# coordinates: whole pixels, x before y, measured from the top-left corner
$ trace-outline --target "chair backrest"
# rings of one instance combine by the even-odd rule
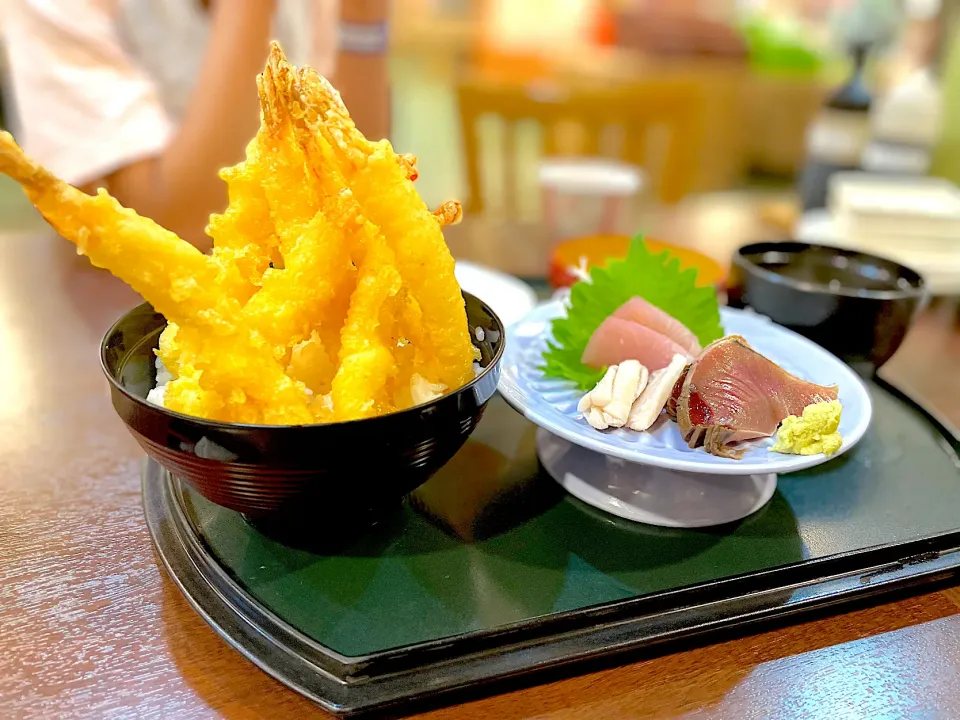
[[[653,79],[609,87],[543,85],[538,87],[477,78],[463,81],[457,86],[469,195],[468,210],[479,213],[489,205],[484,189],[480,124],[483,117],[493,115],[500,119],[502,128],[500,187],[507,212],[515,211],[517,192],[517,127],[524,121],[534,121],[540,128],[540,149],[543,156],[573,155],[610,157],[643,167],[661,201],[674,203],[689,192],[696,182],[700,149],[704,130],[704,100],[700,86],[693,81],[677,79]]]

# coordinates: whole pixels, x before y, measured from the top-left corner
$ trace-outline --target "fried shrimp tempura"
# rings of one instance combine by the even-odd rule
[[[338,356],[339,368],[332,382],[332,401],[336,420],[352,420],[384,413],[395,408],[388,387],[397,367],[391,348],[384,340],[380,331],[383,315],[390,317],[387,304],[401,290],[402,280],[395,267],[394,253],[378,228],[368,221],[334,162],[332,151],[324,141],[306,133],[306,125],[295,100],[299,95],[296,72],[278,53],[273,52],[261,80],[260,89],[270,108],[273,122],[290,125],[303,158],[300,164],[317,169],[311,177],[323,199],[322,210],[336,221],[343,234],[350,255],[359,272],[356,288],[351,297],[341,335]]]
[[[261,128],[247,146],[244,161],[219,173],[228,188],[229,206],[210,218],[207,231],[215,246],[208,256],[160,226],[124,207],[102,190],[92,197],[64,183],[26,157],[8,133],[0,133],[0,171],[16,179],[48,222],[93,262],[126,281],[168,319],[156,353],[173,379],[165,384],[162,403],[171,410],[198,417],[239,423],[301,424],[361,419],[409,407],[471,380],[473,356],[463,301],[440,228],[460,221],[463,209],[453,200],[431,213],[412,186],[418,175],[416,156],[394,153],[388,142],[370,143],[356,129],[338,94],[315,72],[293,68],[275,43],[257,85],[261,108]]]
[[[205,232],[214,242],[213,256],[225,265],[234,264],[247,285],[242,291],[246,300],[259,287],[261,277],[270,265],[280,261],[279,245],[264,191],[257,178],[265,172],[261,158],[262,130],[246,147],[246,159],[237,165],[221,170],[220,177],[227,183],[229,204],[224,213],[211,215]]]
[[[315,71],[306,68],[299,73],[301,102],[318,117],[311,127],[333,150],[336,162],[367,217],[388,237],[394,238],[398,269],[406,287],[423,311],[423,328],[427,349],[436,361],[421,374],[432,383],[439,383],[449,388],[459,387],[472,377],[473,355],[461,292],[454,275],[454,262],[444,241],[439,225],[405,175],[388,141],[372,143],[364,138],[346,112],[338,93]]]
[[[393,252],[382,237],[375,236],[361,264],[357,289],[352,296],[346,322],[342,332],[342,343],[339,359],[341,364],[332,382],[332,396],[335,418],[339,420],[352,420],[384,413],[395,409],[386,393],[387,381],[396,373],[397,365],[390,349],[382,341],[378,333],[381,309],[388,299],[396,295],[401,287],[401,277],[394,265]]]
[[[124,207],[101,189],[96,196],[87,195],[58,179],[26,157],[9,134],[0,132],[0,170],[17,180],[45,219],[95,265],[109,270],[136,290],[159,312],[179,326],[182,334],[184,324],[202,326],[205,338],[199,355],[214,361],[219,357],[231,357],[231,361],[216,369],[224,381],[262,404],[262,418],[283,418],[283,422],[312,420],[307,408],[305,388],[291,380],[270,355],[265,342],[239,321],[241,310],[239,301],[222,290],[224,286],[235,286],[237,271],[233,266],[226,270],[218,262],[153,222]],[[204,399],[202,386],[194,384],[190,390],[207,417],[215,416],[223,406],[223,393],[211,388],[212,396]]]
[[[276,92],[272,67],[270,63],[256,80],[261,104],[261,129],[258,136],[268,159],[259,180],[265,193],[275,229],[281,243],[281,254],[285,255],[321,207],[322,199],[313,183],[309,181],[309,174],[302,151],[292,137],[287,111]]]
[[[261,288],[242,309],[242,320],[258,332],[276,348],[278,356],[283,356],[287,349],[309,338],[314,329],[315,319],[323,314],[335,298],[337,287],[331,279],[349,272],[353,269],[345,246],[336,239],[336,232],[325,215],[317,212],[285,254],[284,268],[268,269],[263,276]]]
[[[409,389],[412,375],[426,364],[415,360],[427,357],[420,347],[424,334],[418,329],[423,317],[414,299],[402,284],[399,291],[389,293],[376,303],[356,303],[359,287],[350,302],[350,312],[341,337],[343,342],[337,359],[359,380],[371,374],[371,368],[378,366],[383,378],[371,384],[366,382],[351,383],[342,372],[334,386],[333,405],[339,419],[353,419],[386,410],[390,407],[409,407],[412,402]],[[367,267],[367,255],[374,246],[378,249],[377,264],[395,264],[395,254],[377,226],[369,222],[340,171],[329,144],[312,130],[303,105],[296,100],[301,96],[298,74],[276,53],[271,53],[261,89],[269,95],[276,107],[285,107],[305,157],[307,167],[314,168],[314,181],[324,199],[323,211],[336,220],[344,235],[354,263],[360,267]],[[360,312],[367,312],[364,322],[355,320]],[[366,352],[374,346],[377,352]],[[393,357],[392,362],[383,349]]]
[[[79,253],[87,256],[93,265],[111,271],[150,302],[156,310],[172,321],[181,324],[191,318],[202,318],[211,329],[222,334],[234,332],[237,326],[232,318],[239,314],[239,301],[220,290],[221,285],[238,285],[237,268],[223,266],[154,222],[121,205],[103,189],[92,197],[60,180],[28,158],[8,132],[0,132],[0,171],[17,181],[47,222],[61,235],[75,244]]]

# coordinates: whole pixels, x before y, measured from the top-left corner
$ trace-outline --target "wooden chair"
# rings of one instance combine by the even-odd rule
[[[543,156],[579,155],[609,157],[643,167],[661,202],[674,203],[690,191],[696,182],[704,125],[704,103],[700,86],[693,81],[677,79],[653,79],[610,87],[591,87],[585,83],[568,87],[522,85],[508,81],[476,78],[459,83],[458,96],[469,193],[468,210],[473,213],[481,212],[490,205],[484,192],[479,125],[484,116],[495,115],[502,123],[502,204],[508,214],[516,213],[517,165],[516,128],[524,121],[533,120],[540,128],[540,149]]]

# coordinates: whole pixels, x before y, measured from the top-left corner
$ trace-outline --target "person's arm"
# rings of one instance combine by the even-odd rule
[[[171,229],[202,248],[210,244],[203,232],[209,213],[223,209],[227,194],[217,171],[242,159],[244,147],[257,131],[258,105],[255,78],[266,58],[275,0],[214,0],[211,8],[209,41],[190,104],[179,126],[175,128],[164,112],[154,82],[125,50],[109,5],[89,0],[17,0],[5,29],[11,68],[11,79],[22,128],[17,140],[40,162],[72,184],[89,191],[101,185],[125,205]]]
[[[123,204],[133,208],[200,246],[210,244],[203,232],[209,213],[222,210],[226,203],[226,187],[218,178],[219,169],[240,161],[246,145],[257,131],[259,108],[255,80],[266,58],[275,2],[271,0],[218,0],[212,4],[209,39],[200,73],[182,122],[160,155],[129,164],[89,184],[103,186]]]
[[[383,52],[356,52],[347,47],[340,47],[334,77],[330,79],[338,90],[357,127],[372,141],[389,137],[391,119],[387,54]],[[340,0],[340,21],[344,23],[354,23],[371,26],[387,24],[389,19],[389,0]]]

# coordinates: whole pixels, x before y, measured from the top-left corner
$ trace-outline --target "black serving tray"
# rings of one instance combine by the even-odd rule
[[[271,675],[335,713],[348,714],[427,699],[440,702],[453,691],[584,660],[696,638],[706,641],[709,632],[779,618],[947,578],[960,567],[960,442],[956,433],[882,380],[867,382],[874,404],[874,421],[866,437],[850,452],[815,469],[780,477],[778,492],[767,506],[743,521],[714,529],[680,530],[638,525],[600,512],[567,495],[541,470],[534,451],[534,427],[495,397],[471,439],[456,458],[393,514],[355,538],[343,538],[337,548],[291,548],[258,532],[236,513],[213,505],[149,461],[144,471],[144,503],[148,526],[168,572],[196,609],[232,646]]]

